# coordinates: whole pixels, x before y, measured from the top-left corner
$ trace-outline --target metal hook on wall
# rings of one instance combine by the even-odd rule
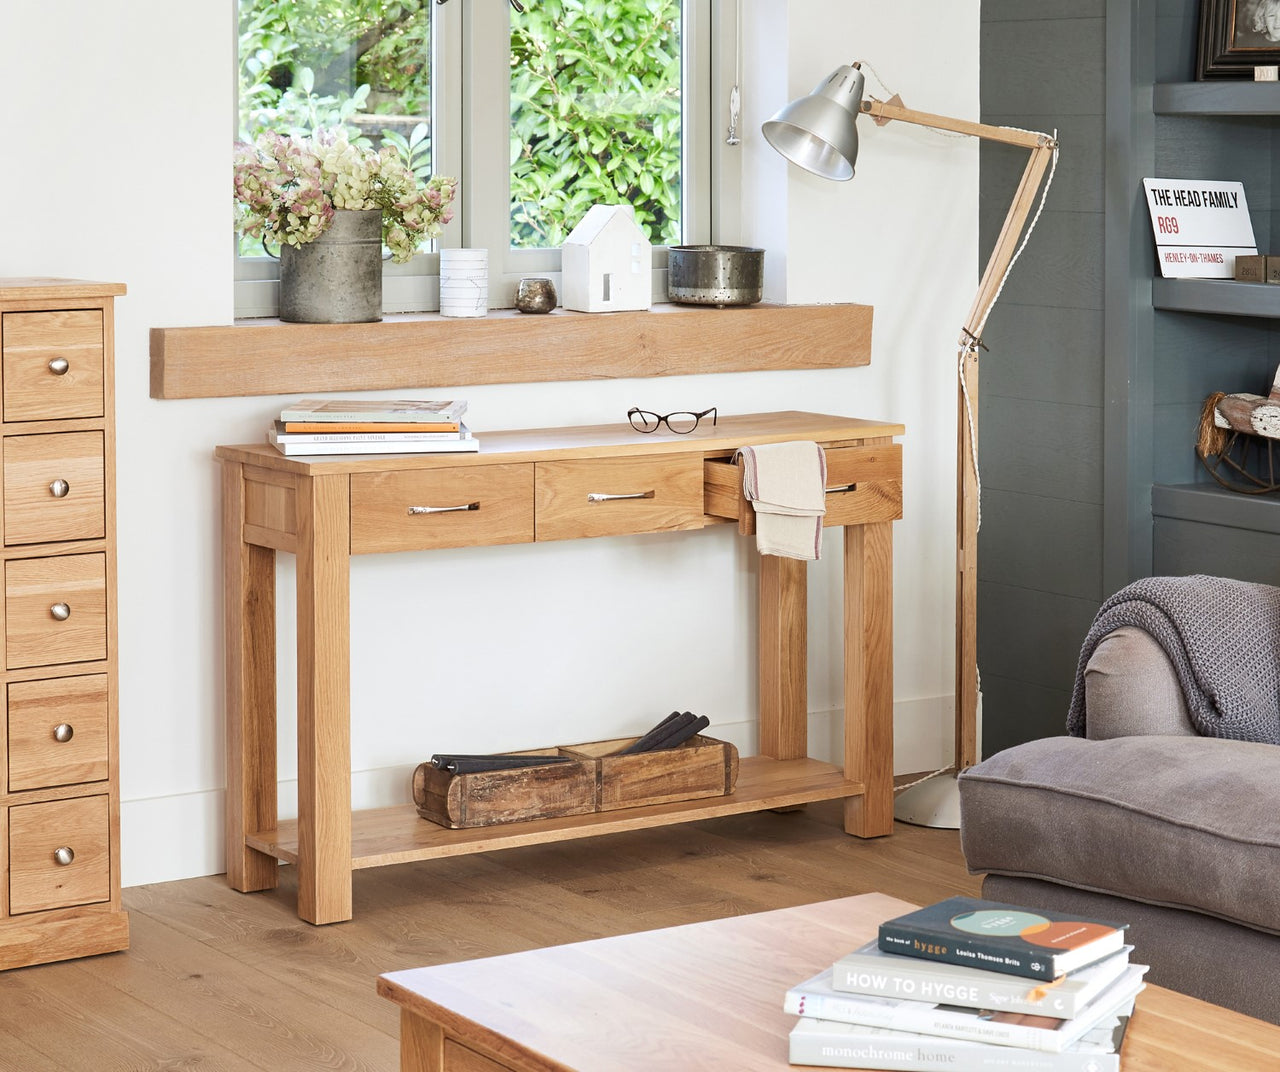
[[[520,0],[510,0],[511,7],[518,13],[524,13],[525,9]],[[437,6],[442,5],[448,1],[446,0],[436,0]]]

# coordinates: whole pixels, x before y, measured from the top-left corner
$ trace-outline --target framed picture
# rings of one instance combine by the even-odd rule
[[[1253,67],[1280,65],[1280,0],[1201,0],[1197,76],[1199,80],[1222,78],[1253,78]]]

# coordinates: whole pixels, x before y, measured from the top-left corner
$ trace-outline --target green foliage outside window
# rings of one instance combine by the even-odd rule
[[[681,153],[681,0],[526,0],[524,13],[511,15],[511,244],[515,247],[558,246],[593,203],[630,203],[653,243],[680,241]],[[430,101],[430,16],[433,0],[239,0],[239,137],[249,141],[264,129],[305,135],[321,127],[345,127],[351,140],[392,143],[420,176],[431,174]]]
[[[681,108],[680,0],[531,0],[523,15],[512,17],[511,94],[512,246],[559,246],[593,203],[629,203],[653,243],[671,244],[680,242]]]

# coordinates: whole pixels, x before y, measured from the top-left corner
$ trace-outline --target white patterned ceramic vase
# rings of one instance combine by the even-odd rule
[[[484,317],[488,310],[488,262],[487,249],[442,249],[440,253],[440,315],[454,317]]]

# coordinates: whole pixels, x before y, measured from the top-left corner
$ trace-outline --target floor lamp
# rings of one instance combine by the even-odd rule
[[[768,143],[793,163],[823,178],[844,181],[853,177],[858,148],[856,118],[864,113],[880,126],[894,120],[1025,148],[1030,155],[958,341],[956,666],[954,766],[937,773],[952,773],[974,765],[978,759],[977,729],[979,693],[976,640],[977,536],[979,521],[979,491],[977,462],[978,349],[987,317],[1042,208],[1057,157],[1057,139],[1046,134],[955,119],[904,108],[896,95],[891,101],[863,100],[865,82],[860,63],[842,65],[808,95],[789,103],[761,128]],[[957,828],[960,822],[954,775],[945,779],[926,779],[897,796],[895,817],[922,825]],[[1035,216],[1028,221],[1042,183],[1044,187]]]

